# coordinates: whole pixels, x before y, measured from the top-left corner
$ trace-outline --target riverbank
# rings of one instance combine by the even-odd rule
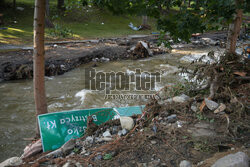
[[[46,47],[45,56],[45,76],[52,76],[64,74],[66,72],[78,67],[82,64],[84,64],[95,61],[100,62],[105,61],[109,61],[131,59],[135,59],[144,58],[150,56],[157,55],[165,53],[170,50],[162,46],[159,47],[158,44],[157,36],[150,35],[133,35],[123,38],[114,38],[90,40],[66,41],[61,41],[57,42],[47,43]],[[12,51],[0,51],[0,80],[4,81],[22,79],[28,79],[33,77],[33,51],[32,47],[25,47],[20,49]],[[188,44],[183,43],[180,45],[176,45],[176,47],[181,48],[189,48],[213,46],[217,46],[224,45],[226,38],[226,32],[220,32],[218,33],[209,33],[198,36],[192,39],[192,43]],[[144,41],[149,44],[150,53],[147,53],[147,55],[143,55],[143,50],[135,51],[135,47],[139,41]]]

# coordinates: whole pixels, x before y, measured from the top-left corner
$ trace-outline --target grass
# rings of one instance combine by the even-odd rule
[[[149,19],[149,23],[153,28],[152,30],[142,31],[135,31],[130,29],[127,25],[131,22],[135,25],[140,25],[141,21],[141,17],[133,16],[116,16],[106,10],[93,8],[93,7],[82,8],[78,8],[71,11],[65,14],[59,13],[56,8],[56,0],[50,0],[50,18],[53,22],[53,23],[61,25],[63,27],[72,30],[73,36],[67,38],[59,37],[61,36],[56,37],[51,35],[51,30],[46,28],[45,33],[46,41],[61,40],[88,39],[108,37],[119,37],[128,35],[133,34],[149,34],[153,31],[155,31],[155,28],[153,19]],[[16,6],[25,8],[23,11],[18,10],[14,10],[11,6],[12,4],[12,0],[5,0],[8,6],[0,12],[4,14],[4,25],[1,25],[1,27],[5,27],[9,29],[4,30],[0,29],[0,43],[11,44],[31,44],[33,40],[33,26],[34,0],[22,0],[18,1]]]

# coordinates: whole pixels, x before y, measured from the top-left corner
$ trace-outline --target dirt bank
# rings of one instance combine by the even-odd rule
[[[88,63],[91,61],[109,61],[125,59],[132,59],[143,58],[139,56],[133,56],[130,51],[131,47],[136,45],[137,41],[142,40],[148,41],[153,44],[157,42],[156,38],[152,37],[147,37],[145,38],[126,38],[122,39],[120,38],[105,40],[92,40],[76,43],[59,42],[56,44],[50,44],[46,46],[45,65],[45,75],[47,76],[60,75],[77,67],[82,64]],[[32,78],[33,72],[33,59],[32,61],[33,50],[25,49],[27,50],[11,51],[0,54],[0,80],[10,80]],[[158,54],[164,53],[163,51],[152,47],[153,55]]]
[[[45,61],[45,75],[48,76],[60,75],[77,67],[82,64],[88,63],[92,61],[109,61],[127,59],[133,59],[144,58],[148,55],[141,55],[133,54],[132,48],[136,45],[138,41],[144,41],[148,43],[152,52],[151,56],[164,53],[167,51],[165,48],[158,47],[157,44],[158,43],[157,36],[129,36],[131,37],[121,38],[104,39],[96,40],[71,41],[48,43],[45,48],[46,48]],[[33,62],[32,58],[33,52],[32,47],[24,50],[0,52],[0,80],[4,81],[11,80],[32,78],[33,74]],[[201,35],[192,37],[192,43],[184,45],[186,47],[197,47],[209,45],[221,45],[221,43],[225,41],[226,37],[226,32],[222,32],[218,33],[205,34]],[[206,40],[201,40],[203,38]]]

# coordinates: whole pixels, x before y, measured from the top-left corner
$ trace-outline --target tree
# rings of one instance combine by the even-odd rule
[[[45,61],[44,39],[45,19],[45,0],[35,0],[34,19],[34,42],[33,63],[33,75],[34,93],[36,116],[40,115],[41,114],[47,113],[47,107],[45,89],[45,79],[44,81],[45,70],[44,59]],[[37,135],[39,135],[39,131],[38,124],[37,125]]]
[[[176,43],[180,39],[188,42],[190,40],[192,33],[201,33],[207,30],[215,29],[219,29],[221,25],[228,25],[233,22],[235,24],[231,28],[228,45],[229,44],[227,52],[235,54],[236,43],[238,36],[242,20],[243,9],[249,9],[249,3],[245,2],[248,0],[203,0],[205,1],[197,0],[190,1],[184,0],[135,0],[131,1],[123,0],[118,1],[116,0],[95,0],[95,3],[101,7],[105,6],[115,14],[127,13],[134,14],[141,14],[142,12],[148,16],[156,18],[158,30],[160,30],[164,35],[167,31],[171,37]],[[236,15],[235,19],[234,17],[235,13]]]

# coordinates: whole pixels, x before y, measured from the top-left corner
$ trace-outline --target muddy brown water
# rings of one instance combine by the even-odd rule
[[[4,82],[0,83],[0,162],[10,157],[19,156],[22,154],[24,147],[30,142],[23,139],[35,136],[35,115],[32,80],[16,80],[18,81]],[[55,112],[69,110],[90,108],[103,107],[110,107],[117,106],[115,107],[138,105],[146,104],[147,100],[143,98],[138,100],[105,99],[105,91],[94,91],[85,89],[85,75],[84,71],[87,67],[91,67],[94,63],[88,63],[63,75],[52,77],[46,77],[46,89],[48,108],[48,112]],[[147,91],[139,92],[135,91],[123,92],[115,92],[121,94],[153,94],[165,85],[170,84],[175,84],[183,81],[183,77],[178,74],[178,66],[184,62],[179,60],[184,56],[176,51],[175,53],[155,56],[154,57],[138,60],[129,60],[100,63],[95,68],[97,72],[100,71],[106,72],[115,71],[113,72],[121,71],[125,72],[129,75],[133,71],[138,68],[143,72],[147,71],[149,72],[164,71],[161,76],[161,82],[157,83],[154,91]],[[197,52],[197,50],[195,52],[190,50],[184,53],[184,55]],[[200,49],[198,52],[204,53],[205,49]]]

